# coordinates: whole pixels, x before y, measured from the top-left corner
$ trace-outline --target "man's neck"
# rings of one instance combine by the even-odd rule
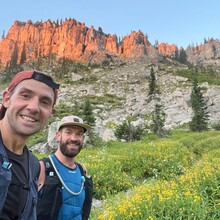
[[[55,155],[62,164],[72,169],[74,169],[76,167],[75,162],[75,158],[66,157],[66,156],[61,153],[61,152],[57,150],[55,153]]]
[[[11,151],[16,154],[22,154],[27,140],[27,138],[22,137],[13,132],[10,128],[5,122],[4,124],[4,119],[0,121],[0,130],[2,138],[3,143],[7,149]]]

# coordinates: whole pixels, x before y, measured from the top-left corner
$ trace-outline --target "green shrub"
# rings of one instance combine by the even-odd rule
[[[132,121],[131,119],[127,119],[129,120],[125,120],[122,124],[117,127],[115,131],[115,135],[117,138],[117,139],[121,140],[121,139],[126,141],[129,142],[136,141],[140,140],[143,134],[144,134],[144,129],[140,126],[136,126],[138,127],[133,126]]]

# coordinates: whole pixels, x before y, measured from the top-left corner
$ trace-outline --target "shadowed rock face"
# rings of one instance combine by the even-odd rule
[[[103,33],[101,27],[96,31],[92,25],[90,28],[86,27],[84,23],[80,23],[73,19],[69,19],[64,22],[52,22],[49,20],[45,22],[40,22],[32,23],[32,21],[23,22],[15,21],[8,33],[7,36],[0,41],[0,61],[4,67],[10,60],[15,50],[17,50],[18,56],[18,64],[20,61],[22,52],[25,52],[26,56],[26,61],[34,60],[41,57],[52,56],[59,58],[68,58],[73,60],[94,63],[98,63],[104,60],[112,61],[115,59],[119,59],[123,58],[128,59],[142,59],[152,61],[157,59],[157,51],[148,41],[141,31],[136,32],[132,31],[131,34],[125,37],[121,40],[118,39],[116,35],[112,35]]]

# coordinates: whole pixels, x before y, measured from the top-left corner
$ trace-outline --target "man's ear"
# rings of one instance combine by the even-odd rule
[[[53,108],[51,114],[50,113],[50,118],[52,118],[56,112],[55,108]]]
[[[8,108],[10,104],[11,92],[10,92],[6,90],[6,91],[3,92],[2,97],[2,103],[5,108]]]
[[[56,134],[56,140],[59,141],[60,139],[61,134],[60,131],[57,131]]]

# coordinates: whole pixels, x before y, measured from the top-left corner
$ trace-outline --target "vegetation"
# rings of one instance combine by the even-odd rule
[[[150,97],[155,95],[157,92],[156,83],[156,79],[154,71],[154,70],[151,66],[151,70],[149,82],[149,93],[148,94]]]
[[[95,119],[93,114],[91,105],[89,101],[90,100],[85,100],[85,102],[80,104],[80,105],[75,100],[74,105],[69,105],[63,102],[60,102],[56,107],[56,112],[53,118],[49,121],[49,125],[45,128],[45,130],[39,132],[33,135],[29,138],[28,145],[30,147],[40,142],[47,142],[47,135],[50,124],[54,122],[55,120],[63,118],[65,116],[70,115],[74,115],[78,116],[82,118],[90,125],[94,125],[94,121]],[[89,135],[90,141],[90,145],[92,145],[98,147],[103,144],[100,138],[94,132],[90,132]],[[79,110],[82,109],[82,111]]]
[[[87,100],[86,98],[83,110],[83,117],[84,121],[91,125],[94,125],[95,123],[95,118],[92,111],[93,110],[90,102],[88,98]]]
[[[199,126],[192,130],[197,132],[174,131],[170,136],[165,138],[164,124],[165,115],[158,99],[158,93],[154,71],[151,69],[151,77],[149,85],[149,93],[155,95],[156,100],[155,109],[152,115],[152,128],[153,134],[147,134],[143,128],[132,126],[132,118],[127,118],[122,125],[112,125],[116,130],[117,139],[124,139],[128,143],[116,142],[102,142],[98,135],[92,132],[89,133],[91,147],[86,147],[76,159],[86,166],[94,181],[94,198],[101,201],[101,205],[92,208],[91,220],[119,220],[130,219],[135,220],[158,219],[177,219],[210,220],[220,218],[220,165],[220,151],[219,147],[220,137],[220,124],[212,125],[217,131],[205,131],[207,127],[205,109],[200,88],[193,80],[193,69],[175,71],[175,75],[187,77],[194,85],[192,96],[192,106],[197,119],[202,118],[202,122],[194,120],[190,125]],[[60,103],[56,106],[57,110],[55,117],[49,122],[52,123],[56,118],[61,118],[67,114],[75,114],[94,124],[93,106],[105,103],[118,108],[124,100],[118,97],[106,93],[103,97],[84,97],[80,103],[73,101],[74,104]],[[88,74],[89,68],[101,66],[88,66],[65,59],[61,59],[57,67],[50,61],[51,70],[62,83],[72,84],[71,73],[82,73],[84,78],[76,83],[88,83],[96,81],[96,75]],[[198,83],[207,82],[212,85],[220,85],[220,79],[217,73],[211,68],[201,68],[197,77]],[[14,73],[23,68],[17,64],[17,53],[15,48],[14,53],[6,71],[7,76],[5,81],[10,80]],[[48,127],[44,130],[31,137],[28,144],[30,146],[40,141],[46,141]],[[25,63],[26,55],[24,50],[20,61]],[[34,66],[38,65],[41,70],[42,60],[37,60],[37,64],[33,62]],[[184,54],[182,54],[182,63],[184,63]],[[205,110],[200,116],[201,109]],[[45,155],[36,155],[40,158]]]
[[[151,126],[152,132],[157,135],[157,136],[161,138],[165,136],[166,132],[165,128],[164,130],[166,115],[163,109],[163,106],[159,104],[156,104],[155,107],[155,109],[152,113],[152,120],[153,122]]]
[[[220,78],[218,72],[214,71],[211,66],[206,68],[200,68],[200,69],[196,71],[197,73],[197,79],[198,83],[202,83],[206,82],[211,85],[220,85]],[[195,71],[194,69],[181,69],[174,72],[173,75],[176,75],[188,78],[189,80],[189,81],[193,82],[195,73]]]
[[[144,133],[144,128],[143,128],[140,126],[134,126],[132,123],[132,122],[134,119],[135,118],[128,117],[123,123],[116,128],[115,132],[115,136],[120,140],[126,141],[129,142],[140,140],[142,136]]]
[[[165,136],[165,132],[166,132],[164,128],[165,124],[166,115],[163,109],[163,105],[161,104],[160,97],[160,92],[158,87],[157,89],[156,79],[153,68],[151,68],[151,76],[149,82],[149,92],[150,100],[154,100],[155,102],[155,107],[153,112],[152,113],[152,120],[151,129],[154,134],[161,138],[164,136]]]
[[[169,138],[163,139],[158,139],[154,136],[148,136],[143,141],[128,143],[111,142],[103,148],[85,148],[78,157],[78,161],[82,163],[87,167],[89,174],[93,176],[94,184],[94,198],[98,199],[102,202],[100,206],[93,207],[90,220],[120,220],[129,219],[133,220],[158,219],[175,219],[216,220],[220,218],[220,183],[220,150],[219,145],[220,139],[220,135],[219,131],[197,132],[191,132],[175,131]],[[200,154],[195,153],[197,148],[201,149]]]
[[[190,129],[193,131],[200,131],[198,132],[204,131],[208,129],[208,119],[209,117],[207,111],[207,107],[202,94],[201,89],[198,84],[197,80],[195,77],[193,84],[193,86],[191,96],[191,103],[194,115],[193,114],[192,120],[190,124]]]

